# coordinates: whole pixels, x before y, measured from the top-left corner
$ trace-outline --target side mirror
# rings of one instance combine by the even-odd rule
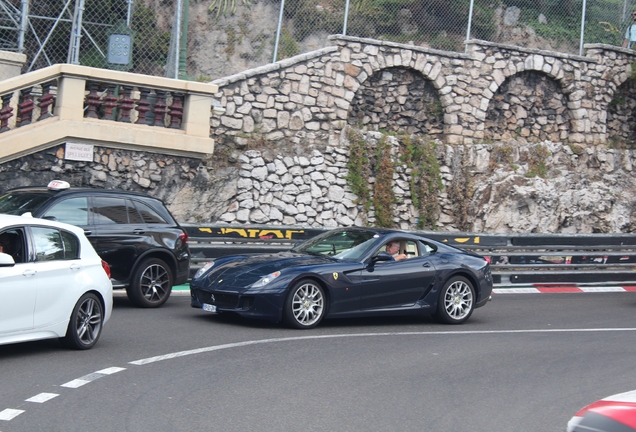
[[[15,262],[12,256],[8,254],[0,252],[0,267],[11,267],[15,265]]]
[[[394,259],[389,253],[382,251],[384,252],[379,252],[376,256],[372,257],[371,262],[372,263],[380,262],[393,261]]]

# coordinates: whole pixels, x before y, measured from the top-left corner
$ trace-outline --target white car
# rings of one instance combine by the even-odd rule
[[[89,349],[94,346],[112,313],[113,297],[108,264],[100,258],[80,228],[67,224],[25,216],[0,215],[0,345],[19,342],[53,338],[59,338],[64,346],[77,349]]]

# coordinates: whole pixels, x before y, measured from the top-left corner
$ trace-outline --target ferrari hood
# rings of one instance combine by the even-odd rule
[[[281,252],[274,254],[261,254],[226,257],[219,260],[219,265],[212,268],[204,277],[208,282],[202,285],[210,290],[226,289],[234,291],[240,291],[246,289],[263,276],[279,271],[292,268],[330,263],[335,260],[324,256],[301,254],[290,252]]]

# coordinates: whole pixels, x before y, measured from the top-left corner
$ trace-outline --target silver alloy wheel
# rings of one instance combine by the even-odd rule
[[[84,346],[90,346],[94,343],[101,333],[102,321],[102,316],[101,307],[96,299],[92,297],[87,297],[80,305],[77,311],[77,318],[75,322],[75,331],[78,339]]]
[[[140,285],[142,294],[149,302],[155,302],[160,300],[167,296],[172,288],[171,283],[170,276],[167,269],[158,264],[152,264],[145,268],[140,277]]]
[[[292,301],[292,312],[295,319],[301,326],[310,326],[319,321],[322,316],[324,309],[324,299],[321,289],[314,284],[308,282],[299,286],[293,294]]]
[[[444,296],[444,308],[449,317],[455,320],[461,320],[471,313],[474,299],[472,290],[470,286],[462,280],[457,280],[450,285],[447,289]]]

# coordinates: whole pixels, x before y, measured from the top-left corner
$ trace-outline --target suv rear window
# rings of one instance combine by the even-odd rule
[[[168,222],[161,217],[156,211],[149,206],[139,201],[134,200],[134,203],[140,213],[144,223],[149,224],[167,224]]]

